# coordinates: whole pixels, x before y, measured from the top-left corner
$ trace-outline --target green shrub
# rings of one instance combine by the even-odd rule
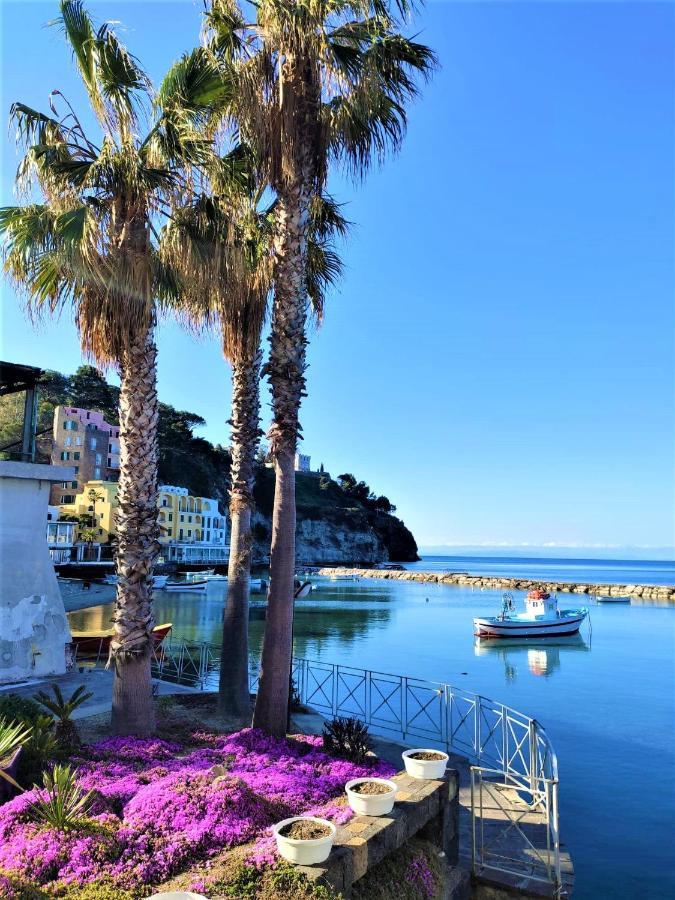
[[[338,718],[324,725],[322,736],[324,749],[330,754],[350,761],[357,764],[362,764],[367,761],[372,745],[371,739],[366,725],[356,718]]]
[[[41,782],[43,770],[56,755],[57,747],[53,729],[53,719],[44,715],[40,707],[35,701],[12,694],[0,696],[0,718],[11,719],[30,727],[31,731],[30,737],[25,740],[17,772],[17,780],[24,787],[28,788],[37,782]]]
[[[73,900],[134,900],[145,895],[146,891],[141,888],[135,891],[130,891],[122,889],[117,886],[105,881],[101,881],[77,887],[70,885],[64,888],[64,892],[56,895]]]
[[[47,900],[48,896],[42,889],[34,885],[19,875],[0,869],[0,897],[12,900]]]

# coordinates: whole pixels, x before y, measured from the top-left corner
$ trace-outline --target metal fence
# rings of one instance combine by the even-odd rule
[[[494,799],[494,788],[505,798],[499,816],[507,832],[521,836],[528,843],[533,842],[533,834],[543,826],[545,839],[539,841],[541,852],[526,853],[532,860],[529,877],[550,882],[558,893],[560,889],[560,861],[557,794],[558,772],[556,753],[540,722],[503,704],[450,684],[294,657],[292,675],[299,702],[326,717],[357,717],[376,733],[407,740],[415,738],[427,746],[461,754],[475,764],[472,769],[473,858],[475,871],[492,869],[518,876],[523,875],[522,854],[517,866],[509,861],[508,854],[494,854],[485,840],[484,817],[486,789]],[[220,647],[208,643],[166,640],[154,650],[152,669],[154,678],[204,689],[216,686],[220,662]],[[258,661],[253,661],[250,673],[250,689],[255,694],[258,683]],[[523,828],[523,815],[529,816],[528,829]],[[513,804],[513,817],[508,811]]]

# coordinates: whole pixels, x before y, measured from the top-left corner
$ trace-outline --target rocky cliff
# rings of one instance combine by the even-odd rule
[[[367,565],[390,560],[409,561],[417,559],[417,547],[414,538],[403,522],[392,515],[372,512],[356,501],[345,496],[336,483],[316,476],[298,473],[296,480],[297,518],[296,541],[296,557],[299,565],[362,564]],[[254,562],[268,563],[271,532],[271,518],[274,488],[274,476],[270,469],[258,470],[255,490],[256,510],[253,519],[254,549]]]

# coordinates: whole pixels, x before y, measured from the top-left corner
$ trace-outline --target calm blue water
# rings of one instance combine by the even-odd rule
[[[675,561],[622,560],[618,559],[569,559],[534,557],[485,556],[425,556],[421,561],[405,565],[410,570],[465,572],[476,575],[497,576],[578,582],[629,584],[675,584]]]
[[[577,877],[576,898],[662,898],[675,896],[675,870],[670,836],[675,818],[675,757],[673,751],[675,728],[675,607],[648,602],[591,607],[592,633],[585,627],[580,637],[556,645],[540,641],[506,646],[498,642],[477,645],[472,633],[472,617],[497,611],[501,592],[389,581],[333,582],[317,579],[315,592],[296,606],[295,653],[299,656],[453,683],[507,704],[542,721],[559,756],[562,836],[573,855]],[[213,584],[207,594],[156,594],[156,621],[173,621],[176,636],[219,642],[224,590]],[[99,607],[71,615],[72,627],[100,627],[109,624],[111,607]],[[251,622],[251,641],[254,652],[260,647],[264,622]],[[561,606],[589,603],[589,598],[563,597]]]

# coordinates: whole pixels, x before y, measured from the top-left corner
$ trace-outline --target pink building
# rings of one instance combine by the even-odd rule
[[[54,414],[51,465],[75,468],[75,478],[51,485],[50,503],[54,505],[73,503],[76,494],[82,491],[84,484],[92,480],[117,481],[119,476],[119,426],[108,423],[100,412],[65,406],[57,406]]]

